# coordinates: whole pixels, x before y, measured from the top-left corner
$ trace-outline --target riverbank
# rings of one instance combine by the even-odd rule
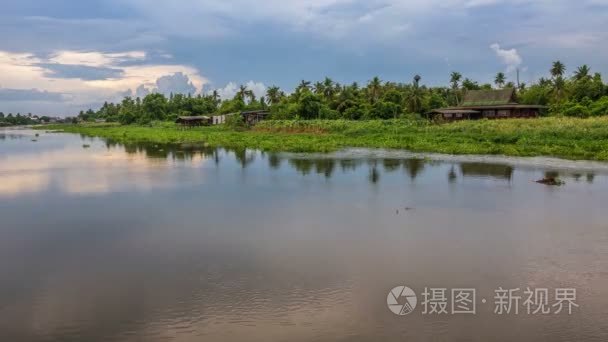
[[[316,121],[265,121],[250,130],[239,131],[220,126],[202,127],[184,130],[171,123],[160,123],[148,127],[138,126],[123,126],[107,124],[97,125],[57,125],[41,126],[37,129],[62,131],[106,138],[125,143],[133,142],[176,143],[203,143],[213,146],[222,146],[230,148],[253,148],[268,151],[301,152],[329,152],[351,147],[361,147],[395,149],[405,149],[417,152],[433,152],[449,154],[478,154],[520,156],[545,156],[576,160],[589,160],[608,161],[608,117],[583,119],[550,117],[552,118],[466,121],[437,125],[425,121],[405,120],[371,121]]]

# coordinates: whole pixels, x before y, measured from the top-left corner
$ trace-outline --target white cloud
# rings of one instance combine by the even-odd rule
[[[224,99],[232,99],[237,93],[239,91],[240,85],[234,82],[230,82],[222,88],[213,89],[218,92],[220,98]],[[248,81],[245,85],[248,90],[252,90],[256,97],[259,98],[266,95],[266,91],[267,89],[266,85],[260,82]],[[209,95],[213,90],[207,92]]]
[[[146,57],[146,53],[142,51],[131,51],[119,53],[104,53],[96,51],[57,51],[50,56],[49,62],[62,64],[81,65],[96,67],[105,67],[118,64],[122,62],[144,60]]]
[[[511,72],[516,70],[523,62],[523,60],[516,49],[502,49],[498,43],[495,43],[489,46],[495,52],[497,56],[507,68],[507,72]]]
[[[178,94],[195,94],[197,91],[197,89],[190,80],[189,77],[182,72],[177,72],[172,75],[168,75],[162,76],[157,79],[156,83],[157,87],[156,91],[163,94],[168,95],[171,93]]]
[[[141,51],[129,51],[114,53],[106,53],[98,51],[74,51],[66,50],[51,53],[48,58],[41,57],[26,53],[15,53],[0,51],[0,72],[2,76],[0,87],[12,90],[12,94],[27,94],[26,90],[36,89],[42,92],[57,93],[64,94],[65,101],[64,105],[65,111],[62,115],[74,114],[75,109],[81,110],[80,106],[116,99],[117,94],[125,94],[125,89],[142,97],[152,89],[164,93],[175,92],[194,93],[208,82],[194,67],[176,64],[145,64],[146,53]],[[93,80],[55,77],[44,66],[51,63],[55,66],[60,65],[79,66],[99,68],[116,68],[122,71],[119,77]],[[42,114],[57,114],[59,106],[54,104],[47,113],[38,106],[30,106]],[[23,111],[27,111],[28,106],[27,99],[21,96]]]

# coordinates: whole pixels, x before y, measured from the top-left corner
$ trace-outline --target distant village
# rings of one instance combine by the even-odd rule
[[[12,113],[6,114],[0,111],[0,127],[20,126],[41,124],[58,123],[75,123],[78,121],[77,118],[71,117],[65,117],[65,118],[49,116],[43,116],[33,115],[30,113],[22,115],[21,113],[13,114]]]

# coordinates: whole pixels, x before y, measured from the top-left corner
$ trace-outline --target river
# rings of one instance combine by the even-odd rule
[[[462,157],[414,154],[396,151],[350,150],[327,155],[273,154],[252,150],[235,151],[198,146],[123,145],[97,138],[23,129],[0,129],[0,341],[537,341],[608,341],[608,164],[564,161],[544,158]],[[405,285],[417,295],[412,313],[398,316],[389,310],[391,289],[397,288],[397,308],[413,297],[398,297]],[[465,313],[457,313],[452,304],[462,289],[474,294],[475,304]],[[557,176],[566,183],[561,186],[547,186],[534,182],[546,176]],[[527,313],[528,288],[535,294],[532,312]],[[510,290],[508,313],[500,296],[502,290]],[[558,293],[571,296],[568,302],[560,301]]]

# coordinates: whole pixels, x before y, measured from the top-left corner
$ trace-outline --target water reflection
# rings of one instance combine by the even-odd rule
[[[479,163],[461,163],[460,166],[461,172],[464,177],[487,177],[507,180],[511,180],[514,171],[513,167],[506,165],[497,164]]]
[[[367,170],[367,179],[372,185],[381,182],[381,173],[391,174],[402,169],[411,181],[415,182],[418,176],[433,168],[446,168],[448,184],[456,182],[459,177],[481,179],[512,180],[515,168],[511,165],[475,162],[443,163],[439,161],[420,158],[357,158],[313,158],[302,156],[286,156],[276,153],[269,154],[253,150],[216,148],[200,144],[191,144],[165,145],[148,143],[132,144],[121,144],[110,140],[104,141],[83,136],[82,141],[87,143],[87,149],[78,149],[71,145],[67,145],[41,153],[10,154],[5,156],[0,170],[6,181],[0,185],[0,195],[13,196],[23,193],[33,193],[55,188],[67,193],[105,193],[115,191],[148,190],[154,188],[171,187],[177,182],[184,182],[183,178],[178,177],[176,167],[206,168],[213,164],[217,169],[221,165],[223,160],[236,162],[243,170],[255,164],[257,159],[266,160],[270,170],[279,170],[284,163],[303,176],[315,174],[330,180],[338,171],[342,174],[354,172],[363,167]],[[546,170],[543,177],[569,177],[578,182],[584,175],[587,183],[594,183],[595,173],[591,172],[581,173]],[[204,172],[190,176],[189,182],[196,184],[204,180]],[[66,172],[49,174],[49,170],[63,170]],[[134,183],[129,179],[136,174],[139,180]],[[20,134],[4,134],[5,137],[16,137]]]

